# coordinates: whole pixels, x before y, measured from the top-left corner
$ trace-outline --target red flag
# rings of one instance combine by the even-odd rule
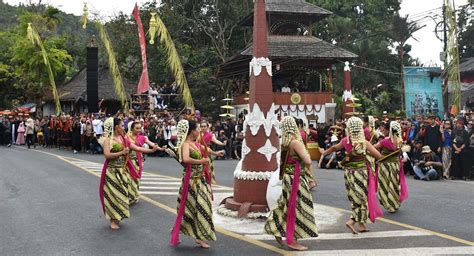
[[[132,14],[134,18],[137,23],[138,29],[138,33],[142,59],[143,68],[141,76],[138,84],[137,93],[143,93],[149,90],[149,80],[147,64],[146,49],[146,39],[141,20],[139,13],[139,9],[136,3],[133,11]]]

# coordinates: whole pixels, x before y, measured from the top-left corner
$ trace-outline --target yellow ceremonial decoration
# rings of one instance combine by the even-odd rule
[[[291,102],[294,104],[299,104],[301,101],[301,97],[299,93],[295,93],[291,95]]]
[[[108,35],[103,24],[100,22],[96,22],[96,25],[99,32],[99,35],[103,43],[106,50],[108,56],[108,60],[110,71],[114,81],[114,88],[116,93],[119,97],[123,108],[125,112],[128,112],[128,108],[126,92],[124,86],[122,79],[117,61]]]
[[[82,28],[85,29],[86,29],[88,21],[88,10],[87,3],[84,3],[83,12],[83,14],[81,18]]]
[[[180,89],[185,107],[194,109],[194,105],[190,90],[187,82],[180,58],[172,39],[164,23],[156,13],[152,13],[152,18],[155,17],[155,22],[157,23],[152,23],[152,19],[150,22],[150,27],[149,32],[151,36],[156,32],[160,38],[160,43],[164,46],[167,56],[167,61],[172,72]],[[150,41],[151,45],[152,43],[151,39]]]
[[[154,40],[156,36],[157,23],[156,18],[156,13],[151,13],[151,16],[149,24],[149,31],[150,39],[149,43],[153,45],[154,44]]]
[[[58,115],[62,112],[61,110],[61,106],[59,98],[57,91],[54,77],[50,63],[45,49],[41,39],[37,31],[32,24],[33,23],[28,23],[27,34],[27,38],[31,41],[33,45],[37,45],[40,47],[43,58],[44,64],[46,65],[49,79],[51,85],[51,89],[55,103],[56,114]]]

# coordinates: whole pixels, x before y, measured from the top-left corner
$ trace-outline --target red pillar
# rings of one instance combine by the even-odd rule
[[[344,82],[343,101],[343,118],[347,118],[351,116],[346,115],[348,114],[346,113],[353,112],[353,108],[349,107],[346,105],[354,102],[351,100],[352,96],[351,77],[350,72],[349,62],[345,62],[344,73]]]
[[[268,58],[267,38],[268,30],[265,7],[265,0],[255,0],[254,11],[253,52],[253,58],[250,64],[250,80],[249,113],[244,124],[245,128],[245,138],[242,151],[242,164],[238,165],[234,173],[234,197],[226,200],[226,208],[233,210],[238,210],[240,216],[244,216],[248,211],[255,212],[263,212],[268,211],[266,199],[266,192],[268,181],[272,173],[278,169],[277,159],[276,158],[279,147],[279,139],[277,133],[277,127],[276,116],[273,109],[273,99],[271,63]]]

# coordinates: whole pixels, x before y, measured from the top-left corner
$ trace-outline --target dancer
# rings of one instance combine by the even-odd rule
[[[210,149],[211,143],[210,145],[211,142],[217,145],[222,146],[226,146],[226,143],[220,141],[209,131],[210,127],[210,124],[206,121],[202,121],[200,125],[201,131],[199,139],[199,142],[203,148],[203,156],[206,157],[208,149]],[[211,157],[210,160],[208,168],[209,172],[208,172],[210,177],[206,177],[208,180],[209,185],[217,183],[216,182],[216,181],[214,169],[214,161]],[[222,152],[217,153],[213,151],[210,151],[213,155],[221,157],[223,157],[226,153]]]
[[[164,148],[159,147],[158,145],[150,141],[147,137],[142,135],[142,126],[141,122],[133,121],[129,121],[128,126],[128,130],[127,137],[131,143],[137,146],[141,151],[131,150],[130,153],[127,164],[131,179],[131,182],[129,188],[129,193],[130,205],[138,203],[139,199],[139,184],[141,177],[143,169],[143,160],[142,153],[150,154],[157,150],[164,151]],[[143,148],[144,144],[149,145],[152,149]]]
[[[299,251],[309,249],[296,241],[300,239],[319,236],[315,220],[312,196],[309,187],[310,177],[307,170],[311,170],[311,159],[302,142],[297,125],[294,118],[290,116],[287,116],[282,119],[281,126],[282,135],[281,139],[282,155],[281,153],[282,160],[280,168],[280,180],[283,180],[282,188],[283,192],[277,202],[276,208],[271,211],[270,215],[265,224],[265,232],[274,236],[278,243],[282,244],[282,237],[286,237],[288,247]]]
[[[400,205],[408,196],[407,187],[404,174],[403,165],[400,157],[401,153],[402,141],[401,132],[402,132],[400,124],[396,121],[390,122],[389,137],[382,140],[374,146],[376,149],[380,149],[383,156],[378,162],[379,167],[378,176],[378,185],[379,183],[378,192],[379,200],[383,207],[391,213],[395,213],[398,209]]]
[[[357,117],[352,117],[347,120],[346,137],[338,144],[333,146],[321,154],[324,156],[344,148],[346,152],[346,156],[344,160],[341,164],[345,170],[344,178],[346,190],[348,198],[351,203],[352,213],[350,219],[345,223],[353,234],[367,232],[365,224],[369,218],[373,223],[377,217],[382,216],[382,212],[378,204],[376,194],[376,175],[372,169],[366,158],[367,152],[377,159],[381,157],[380,153],[376,150],[372,144],[365,140],[363,128],[363,123],[361,119]],[[356,232],[355,224],[359,224],[359,228]]]
[[[211,191],[203,172],[203,168],[210,160],[203,157],[195,142],[199,135],[200,131],[195,121],[181,120],[178,124],[178,140],[176,148],[178,159],[185,167],[183,178],[178,197],[178,212],[171,236],[171,245],[176,246],[179,242],[179,233],[181,232],[186,235],[193,237],[199,246],[206,249],[211,247],[204,241],[215,241],[216,237],[212,217]]]
[[[108,118],[104,124],[105,131],[101,140],[106,160],[103,167],[101,176],[99,193],[102,206],[106,218],[110,220],[110,228],[116,230],[120,228],[119,223],[121,220],[130,216],[129,207],[129,196],[130,176],[126,166],[129,156],[130,149],[142,152],[142,149],[130,143],[128,139],[124,135],[123,122],[118,118]]]

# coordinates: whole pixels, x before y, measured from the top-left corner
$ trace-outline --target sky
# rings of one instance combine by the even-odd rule
[[[440,8],[445,0],[402,0],[400,13],[402,16],[409,15],[409,19],[416,20],[422,26],[427,25],[420,30],[416,32],[414,36],[417,40],[411,39],[407,42],[412,46],[411,56],[415,58],[419,58],[422,64],[426,66],[441,65],[440,57],[440,53],[443,49],[443,43],[436,37],[434,32],[435,28],[435,22],[430,18],[424,17],[428,15],[433,16],[443,13]],[[121,11],[125,13],[131,13],[136,2],[140,5],[147,0],[120,0],[106,1],[102,0],[100,1],[87,1],[91,12],[98,11],[102,17],[113,16]],[[82,15],[83,4],[84,0],[43,0],[42,2],[54,6],[67,13],[72,13],[76,15]],[[19,3],[26,3],[30,0],[4,0],[4,2],[15,5]],[[467,4],[467,0],[454,0],[457,8],[461,5]],[[32,0],[36,2],[39,0]]]

